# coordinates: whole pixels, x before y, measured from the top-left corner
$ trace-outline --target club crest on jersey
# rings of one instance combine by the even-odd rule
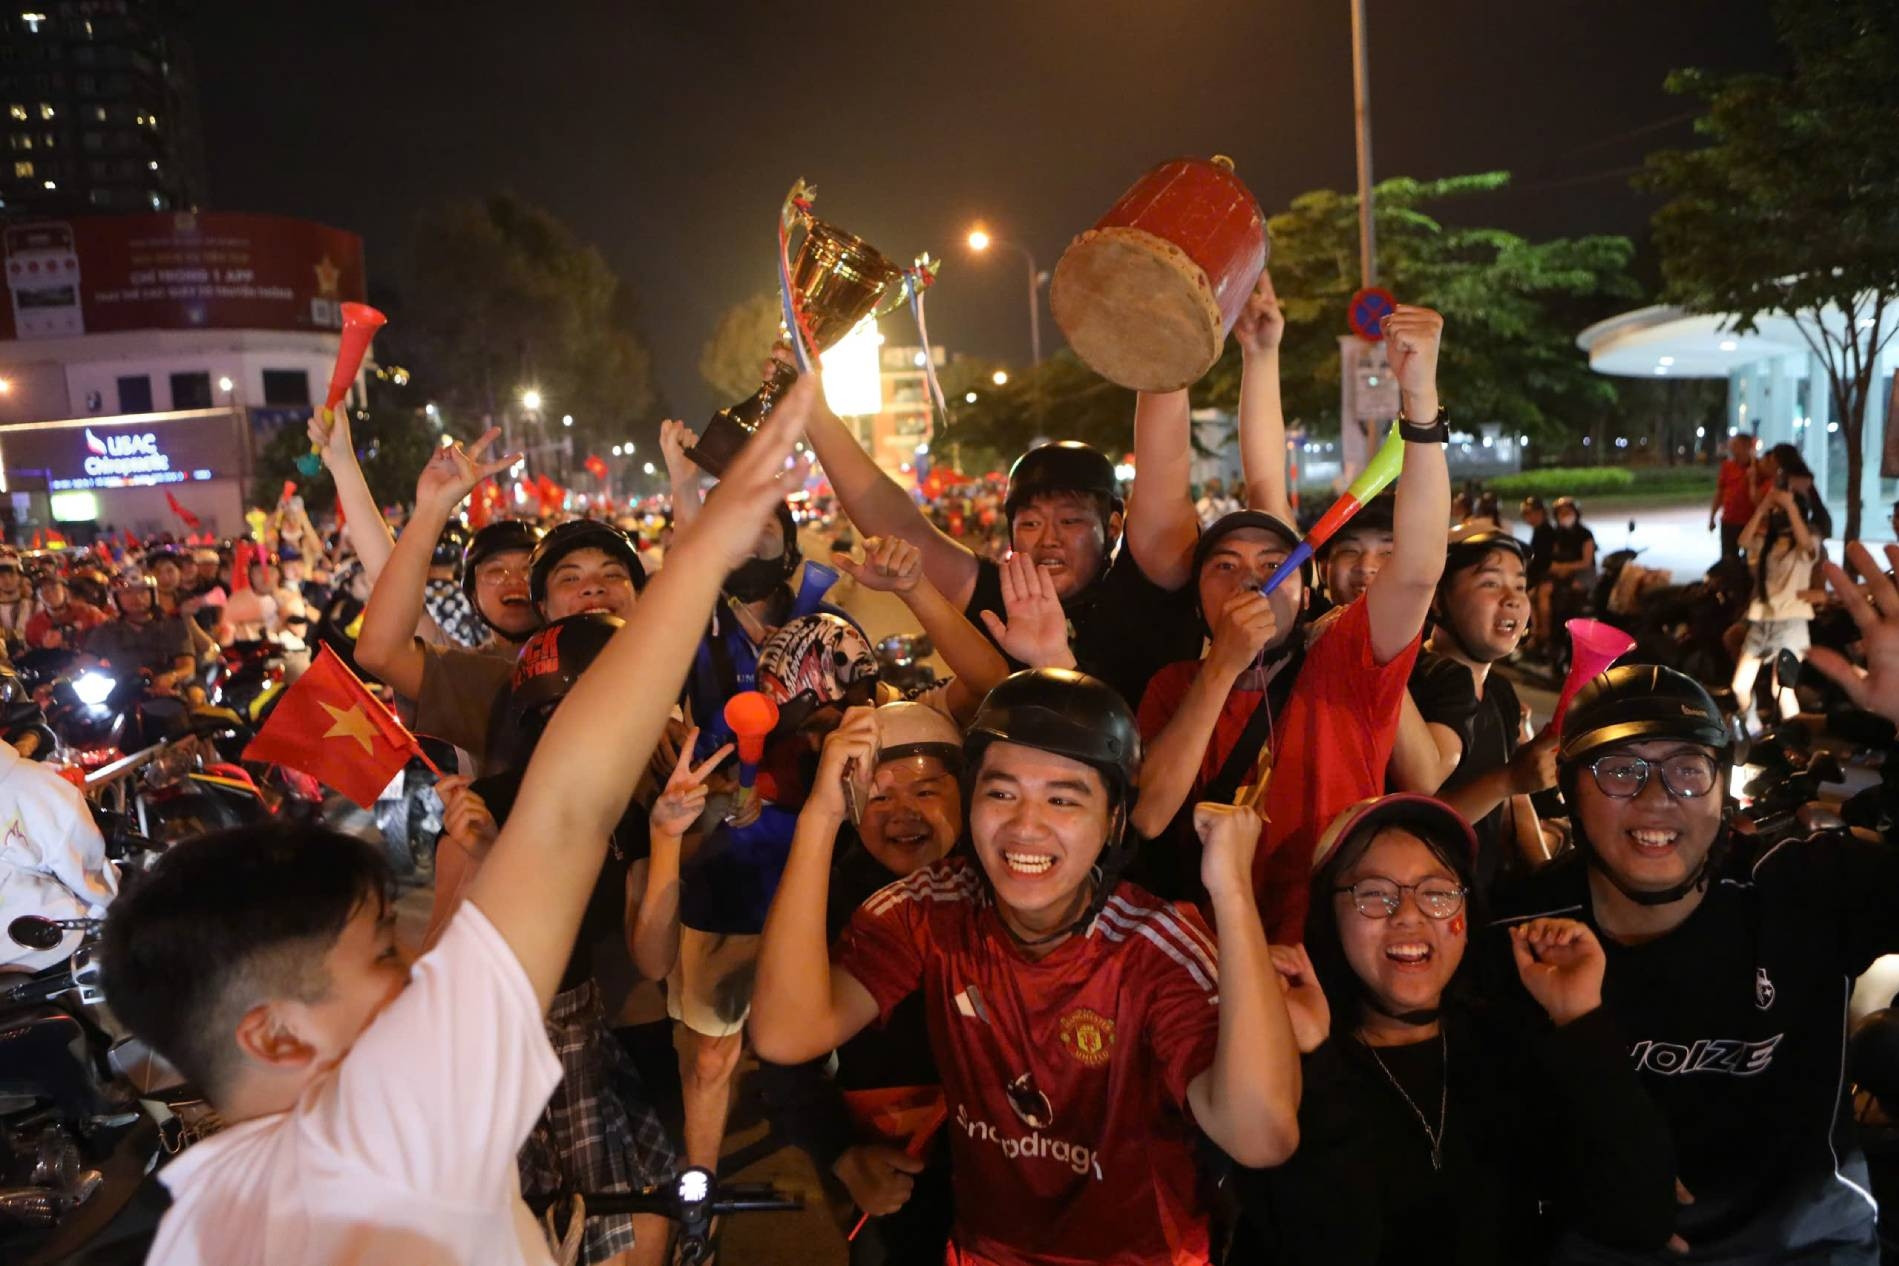
[[[1776,989],[1763,967],[1757,967],[1755,986],[1755,997],[1757,1008],[1761,1010],[1771,1009],[1776,996]]]
[[[1059,1032],[1061,1044],[1070,1055],[1086,1067],[1098,1068],[1108,1064],[1115,1035],[1114,1023],[1091,1009],[1081,1008],[1062,1016]]]

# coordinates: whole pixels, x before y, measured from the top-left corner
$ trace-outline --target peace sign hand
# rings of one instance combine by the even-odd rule
[[[700,731],[695,727],[688,732],[681,744],[678,762],[649,814],[649,823],[653,832],[673,837],[681,837],[703,813],[708,796],[706,780],[734,749],[729,743],[721,747],[703,762],[695,765],[692,758]]]
[[[428,505],[445,515],[451,514],[481,480],[501,473],[522,459],[522,453],[506,454],[492,461],[483,461],[484,455],[500,436],[499,428],[490,428],[469,446],[456,443],[436,448],[418,479],[416,497],[418,507]]]
[[[1807,661],[1837,683],[1855,706],[1899,723],[1899,591],[1866,544],[1851,541],[1846,548],[1847,559],[1865,580],[1863,591],[1839,565],[1828,563],[1824,568],[1825,578],[1859,629],[1865,669],[1858,668],[1837,651],[1816,647],[1808,651]],[[1886,545],[1884,561],[1888,567],[1899,567],[1899,546]]]

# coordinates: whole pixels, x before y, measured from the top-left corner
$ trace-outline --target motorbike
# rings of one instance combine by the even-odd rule
[[[935,673],[927,661],[935,651],[928,636],[920,634],[896,634],[885,637],[876,644],[875,652],[879,667],[879,680],[907,694],[930,688],[938,682]]]

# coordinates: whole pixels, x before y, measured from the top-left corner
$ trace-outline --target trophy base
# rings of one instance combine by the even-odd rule
[[[796,382],[796,372],[780,364],[758,392],[746,400],[718,411],[706,425],[697,444],[686,450],[687,457],[715,478],[722,477],[729,466],[770,413],[780,395]]]

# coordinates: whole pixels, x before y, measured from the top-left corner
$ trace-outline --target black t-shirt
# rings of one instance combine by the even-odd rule
[[[1694,1248],[1694,1260],[1727,1262],[1821,1260],[1821,1245],[1836,1246],[1831,1263],[1878,1262],[1866,1164],[1856,1141],[1843,1075],[1847,1009],[1853,981],[1878,955],[1899,951],[1899,851],[1836,833],[1781,844],[1749,868],[1731,861],[1720,867],[1701,904],[1680,926],[1658,940],[1624,947],[1599,932],[1607,958],[1604,1004],[1629,1042],[1629,1056],[1649,1095],[1669,1118],[1681,1182],[1695,1199],[1677,1215],[1678,1233]],[[1596,924],[1584,860],[1573,853],[1500,892],[1495,907],[1503,922],[1548,914]],[[1495,975],[1516,975],[1500,931],[1483,962]],[[1587,1257],[1588,1261],[1663,1261],[1667,1256]],[[1863,1254],[1837,1247],[1863,1243]]]
[[[1471,672],[1466,665],[1426,649],[1419,654],[1408,686],[1413,700],[1424,720],[1456,730],[1464,748],[1458,765],[1440,789],[1451,792],[1508,763],[1518,747],[1522,712],[1511,681],[1498,672],[1487,673],[1483,697],[1478,697]],[[1501,806],[1474,824],[1479,839],[1478,882],[1487,891],[1500,869],[1506,868],[1511,854],[1504,841],[1504,812]]]
[[[1166,664],[1198,658],[1205,635],[1194,609],[1191,585],[1173,593],[1149,581],[1124,545],[1103,577],[1065,604],[1072,650],[1080,670],[1103,680],[1117,689],[1132,709],[1137,709],[1149,680]],[[985,610],[1005,615],[998,564],[979,558],[976,586],[963,614],[988,637],[988,630],[978,614]],[[1010,659],[1012,669],[1023,666]]]
[[[1551,539],[1551,562],[1572,563],[1581,561],[1585,553],[1585,544],[1593,544],[1595,540],[1592,532],[1581,523],[1566,527],[1559,525],[1553,528]]]
[[[1548,521],[1533,528],[1529,546],[1529,558],[1525,576],[1532,586],[1547,576],[1549,565],[1554,559],[1554,540],[1555,528]]]

